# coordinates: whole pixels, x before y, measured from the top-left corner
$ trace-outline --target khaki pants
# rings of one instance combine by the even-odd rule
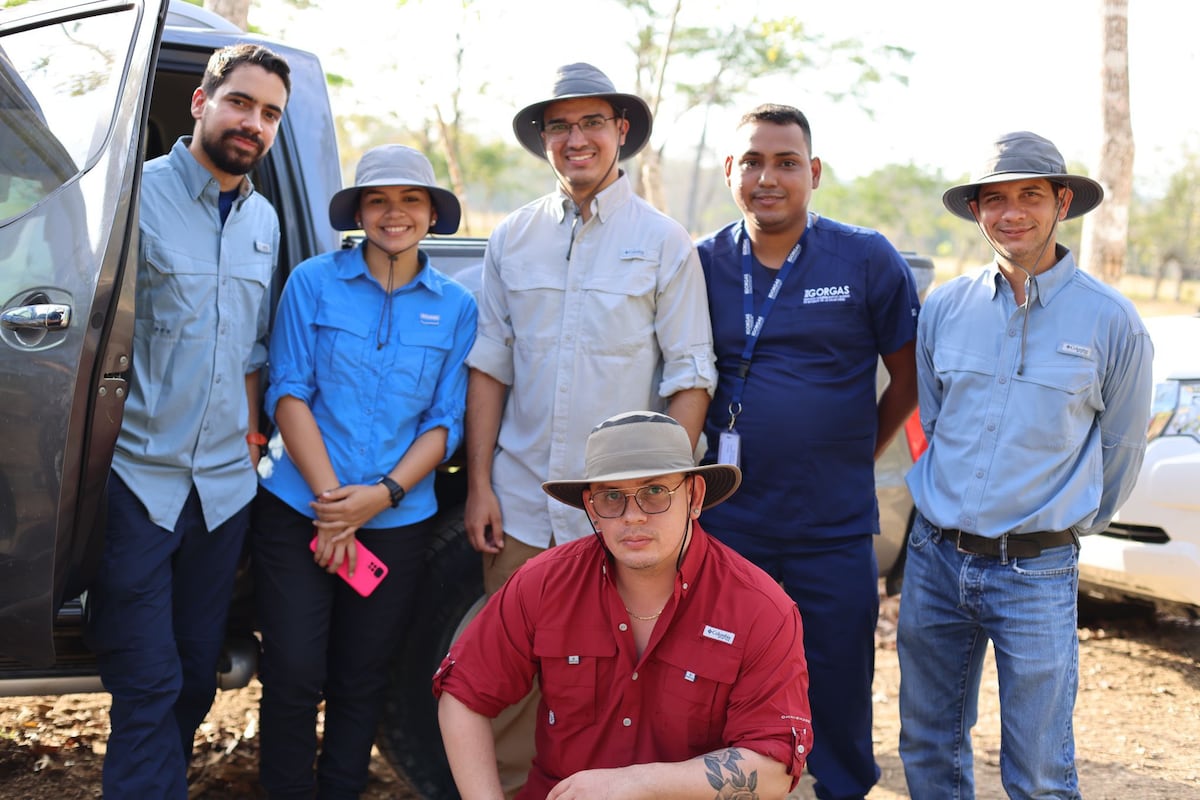
[[[529,695],[503,711],[492,721],[497,763],[502,787],[509,800],[524,786],[535,751],[535,729],[541,694],[536,679]],[[483,554],[483,577],[485,590],[489,596],[499,590],[507,579],[526,561],[545,550],[541,548],[529,545],[507,536],[504,549],[498,554]]]

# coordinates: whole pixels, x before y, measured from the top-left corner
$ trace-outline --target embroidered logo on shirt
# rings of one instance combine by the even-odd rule
[[[422,325],[428,325],[435,326],[440,325],[440,314],[420,313],[419,316],[419,320]]]
[[[804,289],[803,304],[838,302],[845,302],[849,300],[851,295],[851,290],[849,285],[829,286]]]
[[[567,661],[569,665],[576,665],[580,664],[580,657],[577,655],[568,656]]]
[[[1086,358],[1090,358],[1092,354],[1092,349],[1086,346],[1067,342],[1061,342],[1058,347],[1058,352],[1065,354]]]
[[[695,682],[696,678],[696,674],[689,670],[684,672],[684,679],[690,682]]]
[[[636,248],[626,248],[621,251],[620,258],[623,259],[638,258],[643,257],[645,253],[644,249]]]
[[[715,627],[710,625],[706,625],[702,635],[706,638],[708,638],[728,644],[732,644],[736,634]]]
[[[256,252],[263,253],[272,253],[272,248],[270,242],[256,241],[254,245]]]

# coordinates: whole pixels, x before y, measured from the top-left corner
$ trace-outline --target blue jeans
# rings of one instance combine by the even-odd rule
[[[195,731],[208,712],[216,690],[217,664],[224,639],[237,566],[249,520],[248,506],[211,532],[207,529],[198,495],[193,488],[172,531],[152,523],[144,506],[115,472],[109,477],[106,537],[99,571],[88,593],[86,642],[96,655],[104,688],[112,694],[111,727],[103,769],[103,790],[105,798],[188,798],[186,775]]]
[[[998,676],[1001,717],[1001,781],[1010,798],[1080,799],[1075,763],[1072,718],[1078,682],[1077,598],[1078,546],[1068,545],[1047,549],[1035,558],[998,558],[965,554],[918,514],[909,540],[898,628],[898,650],[900,670],[900,752],[912,800],[970,800],[975,797],[971,730],[977,719],[979,687],[987,642],[992,641]]]
[[[432,519],[397,528],[359,529],[355,537],[390,568],[387,576],[367,598],[360,596],[338,576],[327,573],[315,563],[308,545],[314,532],[311,518],[299,513],[264,488],[255,500],[251,538],[257,617],[264,644],[259,676],[262,684],[260,779],[271,800],[307,799],[354,800],[366,789],[371,751],[384,702],[392,656],[407,634],[414,599],[424,570],[426,549],[433,530]],[[316,730],[318,705],[325,701],[324,739],[318,749]]]
[[[705,528],[779,582],[796,603],[802,617],[814,740],[806,767],[816,780],[814,792],[818,800],[857,800],[866,796],[881,774],[873,756],[872,727],[872,684],[874,672],[874,638],[879,609],[878,572],[871,534],[839,538],[781,539]]]

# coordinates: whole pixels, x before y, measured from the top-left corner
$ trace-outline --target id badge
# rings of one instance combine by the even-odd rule
[[[718,463],[732,465],[740,467],[740,435],[734,431],[728,430],[720,433],[718,445]]]

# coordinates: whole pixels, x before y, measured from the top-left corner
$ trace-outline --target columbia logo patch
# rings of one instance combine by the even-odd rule
[[[440,325],[440,314],[420,313],[419,316],[419,320],[422,325],[436,326]]]
[[[732,644],[735,637],[734,633],[720,629],[710,625],[706,625],[703,631],[703,636],[726,644]]]
[[[851,299],[851,289],[849,285],[842,285],[838,286],[831,286],[808,288],[803,291],[803,304],[809,304],[839,302],[845,302]]]
[[[1090,358],[1092,354],[1092,349],[1088,346],[1065,342],[1061,342],[1058,347],[1058,352],[1063,354],[1086,358]]]

